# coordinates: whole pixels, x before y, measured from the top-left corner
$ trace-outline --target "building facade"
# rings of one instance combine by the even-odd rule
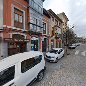
[[[68,22],[69,20],[64,12],[61,13],[56,15],[59,16],[60,20],[61,18],[63,22],[62,27],[62,35],[63,39],[62,37],[63,44],[62,42],[63,46],[67,44],[66,41],[67,40],[66,37],[66,31],[70,28],[68,26]]]
[[[3,58],[4,58],[11,55],[18,53],[25,52],[25,51],[29,51],[30,49],[29,44],[30,46],[30,37],[28,33],[28,29],[29,15],[28,5],[30,5],[24,0],[0,0],[0,19],[1,17],[0,22],[0,55],[1,55],[0,57]]]
[[[63,23],[61,19],[50,9],[48,11],[50,15],[50,38],[51,36],[50,40],[51,39],[49,47],[50,47],[50,49],[54,48],[58,47],[56,48],[62,47],[62,23]]]
[[[43,9],[43,27],[42,40],[42,52],[50,51],[49,50],[49,46],[50,36],[49,32],[50,33],[49,29],[50,27],[50,16],[47,10],[45,9]]]
[[[38,50],[42,51],[42,38],[43,24],[43,4],[44,0],[28,0],[29,2],[29,10],[30,16],[29,29],[30,34],[31,38],[30,43],[31,41],[31,50],[38,51]]]

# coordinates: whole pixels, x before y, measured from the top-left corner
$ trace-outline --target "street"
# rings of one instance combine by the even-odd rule
[[[70,50],[67,52],[71,54],[69,55],[68,55],[62,58],[56,63],[52,63],[46,62],[46,67],[47,67],[44,78],[43,80],[39,82],[35,81],[32,86],[86,86],[86,44],[81,44],[81,45],[76,48],[76,49]]]

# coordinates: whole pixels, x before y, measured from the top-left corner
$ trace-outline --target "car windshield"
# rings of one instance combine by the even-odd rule
[[[55,50],[53,49],[48,52],[53,53],[57,53],[58,51],[59,50]]]

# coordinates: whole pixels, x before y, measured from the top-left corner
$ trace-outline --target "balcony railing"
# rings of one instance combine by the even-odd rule
[[[43,31],[43,27],[37,25],[32,23],[29,23],[29,31],[35,33],[42,33]]]

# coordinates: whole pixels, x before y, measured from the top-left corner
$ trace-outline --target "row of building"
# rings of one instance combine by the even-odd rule
[[[59,14],[55,14],[51,9],[47,10],[43,8],[43,4],[44,0],[0,0],[0,56],[1,58],[5,58],[6,57],[14,54],[23,52],[32,50],[36,51],[40,50],[39,51],[45,52],[55,47],[63,47],[65,43],[65,42],[63,35],[66,32],[67,28],[67,22],[69,21],[67,17],[64,12]]]

